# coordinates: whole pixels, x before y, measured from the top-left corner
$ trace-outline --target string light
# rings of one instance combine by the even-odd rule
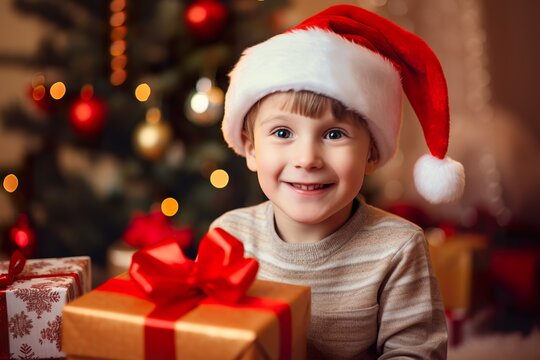
[[[167,197],[169,198],[164,199],[161,204],[161,210],[163,214],[170,217],[175,215],[178,211],[179,207],[177,200],[171,197]]]
[[[9,174],[4,178],[3,182],[3,186],[6,191],[10,193],[13,193],[18,187],[19,182],[17,176],[13,174]]]
[[[110,78],[110,83],[115,86],[123,84],[127,78],[127,72],[126,68],[127,64],[127,58],[126,54],[127,48],[127,44],[126,40],[127,36],[127,30],[126,23],[127,19],[126,6],[126,0],[111,0],[110,7],[111,15],[109,21],[111,27],[110,36],[111,42],[109,50],[111,56],[110,67],[111,71]]]

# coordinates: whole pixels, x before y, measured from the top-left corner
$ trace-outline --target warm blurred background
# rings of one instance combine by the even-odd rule
[[[219,130],[228,72],[244,48],[281,31],[337,1],[283,0],[6,0],[0,2],[0,179],[0,259],[18,247],[31,257],[92,256],[95,285],[122,270],[136,246],[170,236],[178,237],[190,255],[195,255],[198,241],[212,220],[228,209],[254,204],[264,199],[253,176],[238,157],[226,148]],[[451,359],[505,359],[509,357],[540,359],[540,189],[540,108],[539,104],[540,64],[540,2],[533,0],[362,0],[346,2],[369,8],[423,37],[439,56],[448,80],[452,118],[450,156],[464,163],[468,181],[464,197],[457,203],[431,207],[418,196],[412,183],[412,165],[427,148],[412,110],[406,105],[400,147],[395,159],[369,179],[362,193],[369,201],[418,223],[425,228],[448,314],[452,345]]]

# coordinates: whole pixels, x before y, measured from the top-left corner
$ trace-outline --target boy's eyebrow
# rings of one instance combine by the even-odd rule
[[[289,117],[294,116],[302,116],[304,115],[293,113],[287,113],[283,114],[277,113],[279,114],[272,114],[259,120],[259,123],[261,126],[267,123],[275,121],[285,121],[289,122],[294,120]],[[326,120],[330,120],[334,122],[340,123],[344,123],[355,124],[356,122],[354,118],[350,116],[334,117],[333,115],[332,118]],[[321,117],[317,120],[325,120],[325,117]]]
[[[278,114],[276,115],[272,115],[265,117],[260,120],[260,124],[262,125],[269,122],[274,121],[281,121],[285,120],[287,121],[291,121],[286,114]]]

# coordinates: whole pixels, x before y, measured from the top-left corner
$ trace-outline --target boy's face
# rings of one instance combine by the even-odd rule
[[[277,93],[266,98],[261,104],[253,126],[253,140],[245,135],[245,149],[248,168],[257,173],[261,189],[274,205],[277,224],[284,221],[305,224],[326,224],[337,228],[348,219],[353,200],[361,189],[365,175],[372,172],[376,165],[374,161],[368,160],[370,145],[370,136],[363,124],[353,118],[335,119],[329,108],[321,118],[315,119],[282,110],[289,94]]]

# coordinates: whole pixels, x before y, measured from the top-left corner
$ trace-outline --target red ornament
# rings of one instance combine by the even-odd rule
[[[35,238],[35,232],[30,226],[29,220],[26,214],[21,214],[18,218],[14,226],[10,230],[9,234],[12,244],[24,254],[28,258],[32,257],[35,250],[36,243]]]
[[[106,105],[100,100],[94,97],[89,98],[80,98],[73,103],[70,108],[70,122],[74,131],[81,135],[88,136],[96,135],[101,132],[104,124]]]
[[[187,29],[198,38],[202,40],[210,40],[216,37],[223,28],[226,22],[227,16],[227,10],[224,4],[217,0],[197,0],[187,6],[184,15],[184,19]]]

